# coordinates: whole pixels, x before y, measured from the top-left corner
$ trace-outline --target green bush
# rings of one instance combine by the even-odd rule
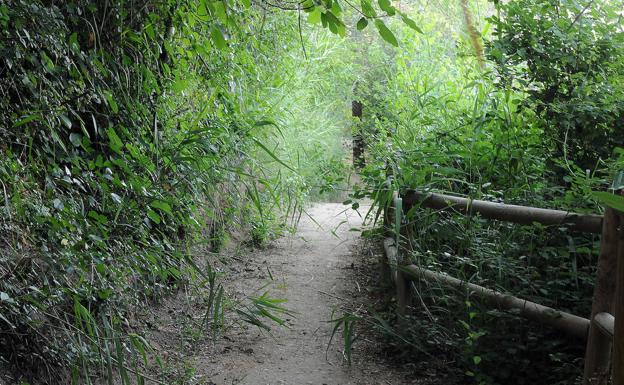
[[[621,5],[608,1],[598,6],[589,1],[518,0],[509,2],[496,2],[497,16],[493,16],[488,20],[494,25],[493,38],[488,44],[488,55],[496,64],[496,70],[499,87],[523,93],[520,106],[534,111],[543,122],[547,138],[546,147],[555,149],[557,157],[568,157],[577,162],[582,169],[595,169],[599,158],[606,159],[612,155],[613,148],[624,141],[622,80],[624,75],[624,67],[620,59],[624,45],[624,35],[619,27]]]

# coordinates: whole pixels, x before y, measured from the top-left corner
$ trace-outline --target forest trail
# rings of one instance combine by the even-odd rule
[[[289,319],[289,328],[274,327],[271,336],[253,327],[232,328],[218,344],[222,354],[217,353],[204,367],[199,363],[200,371],[205,372],[210,384],[276,385],[281,384],[350,385],[405,384],[412,383],[405,379],[405,374],[384,365],[379,355],[363,342],[355,348],[352,366],[348,366],[342,355],[342,336],[339,331],[326,354],[333,326],[329,321],[333,310],[345,305],[351,308],[367,304],[365,281],[358,282],[356,276],[357,266],[363,262],[354,252],[360,233],[351,229],[362,225],[362,217],[345,205],[333,203],[313,204],[308,211],[313,220],[303,215],[296,234],[279,240],[272,248],[252,254],[249,259],[265,267],[257,266],[256,273],[263,271],[258,278],[240,279],[227,285],[229,291],[235,290],[237,295],[249,295],[261,285],[254,280],[264,278],[268,268],[276,281],[272,295],[289,300],[285,306],[297,314]],[[342,316],[341,312],[337,309],[336,316]]]

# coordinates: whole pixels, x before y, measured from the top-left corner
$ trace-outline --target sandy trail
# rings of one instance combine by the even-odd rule
[[[297,233],[293,236],[281,238],[273,248],[255,253],[249,257],[258,263],[254,278],[233,281],[227,290],[236,292],[237,296],[251,294],[266,278],[267,266],[276,280],[273,296],[287,299],[287,307],[298,314],[289,320],[290,328],[275,328],[271,335],[260,332],[256,328],[242,327],[231,329],[217,347],[220,352],[213,352],[211,360],[200,367],[213,384],[275,385],[280,384],[350,385],[403,384],[402,376],[381,364],[369,354],[355,354],[353,366],[349,367],[342,356],[341,333],[337,334],[335,341],[326,352],[333,325],[327,322],[331,317],[332,310],[347,302],[352,307],[357,300],[351,293],[365,290],[352,274],[353,267],[358,261],[352,250],[358,239],[359,232],[349,230],[362,224],[362,219],[357,213],[340,204],[324,203],[314,205],[307,211],[313,219],[302,217]]]

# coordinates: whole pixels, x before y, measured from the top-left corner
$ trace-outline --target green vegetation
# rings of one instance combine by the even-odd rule
[[[622,200],[603,195],[624,165],[624,61],[621,3],[584,0],[438,1],[380,2],[333,0],[265,3],[246,0],[212,1],[166,0],[153,2],[0,0],[0,364],[13,372],[48,383],[90,383],[96,376],[143,382],[141,373],[153,354],[141,333],[128,322],[134,310],[186,285],[205,290],[203,333],[216,333],[223,323],[225,295],[209,262],[195,254],[196,247],[207,244],[215,254],[225,247],[231,231],[244,231],[256,247],[293,229],[310,200],[344,200],[352,172],[343,142],[359,131],[365,140],[367,164],[360,173],[361,183],[346,201],[356,209],[364,196],[374,199],[373,213],[384,206],[387,170],[392,170],[392,186],[401,192],[411,188],[452,193],[479,199],[584,212],[600,212],[602,204],[623,208]],[[599,239],[560,228],[521,226],[418,209],[409,212],[407,220],[418,222],[411,257],[417,264],[581,315],[588,315]],[[473,383],[571,384],[579,374],[583,347],[554,332],[528,327],[515,316],[494,314],[470,298],[435,287],[421,287],[421,304],[409,317],[409,332],[398,334],[381,314],[370,320],[352,314],[334,319],[350,349],[358,322],[386,332],[390,343],[416,354],[409,359],[429,359],[434,352],[459,363],[459,372]],[[288,312],[279,301],[265,294],[233,307],[242,320],[263,328]],[[364,105],[361,122],[351,119],[351,101]],[[198,338],[194,329],[188,329],[189,340]]]
[[[295,107],[317,97],[320,92],[300,86],[312,78],[299,67],[304,59],[291,54],[301,48],[296,19],[281,12],[264,12],[246,2],[165,1],[127,4],[123,2],[48,2],[14,0],[0,2],[1,134],[0,180],[2,187],[2,251],[0,262],[0,346],[2,366],[50,382],[91,382],[91,377],[117,371],[125,384],[147,353],[145,342],[127,321],[135,309],[182,285],[206,286],[210,294],[205,304],[207,324],[217,326],[223,294],[208,263],[193,257],[194,246],[208,242],[218,252],[233,228],[249,228],[251,241],[260,245],[287,228],[288,218],[298,218],[304,196],[338,157],[319,159],[322,147],[301,157],[301,167],[293,162],[294,148],[283,161],[273,147],[288,135],[304,136]],[[258,324],[278,308],[265,308],[268,296],[238,309],[251,322]],[[337,125],[322,127],[306,125],[306,140],[321,140],[330,131],[335,139]],[[307,112],[324,112],[333,106],[321,103]],[[299,93],[291,99],[277,101],[295,88]]]
[[[448,8],[428,8],[428,18],[415,19],[424,31],[422,36],[403,30],[404,45],[394,53],[396,69],[367,105],[376,136],[370,147],[371,161],[361,173],[369,188],[355,193],[353,197],[370,196],[381,206],[387,203],[386,170],[392,170],[392,187],[397,190],[437,191],[491,201],[584,212],[600,212],[604,196],[593,191],[607,191],[623,164],[622,137],[622,34],[618,4],[608,3],[527,0],[484,4],[470,12],[477,17],[488,61],[480,65],[477,48],[462,21],[465,16],[460,4],[448,4]],[[416,223],[416,232],[410,241],[414,251],[410,258],[418,265],[585,317],[589,314],[600,237],[575,233],[564,227],[522,226],[418,208],[408,211],[406,221]],[[573,384],[581,373],[584,344],[552,330],[533,325],[516,316],[480,307],[478,300],[436,285],[417,286],[416,312],[408,315],[408,337],[419,347],[413,353],[425,360],[424,351],[463,362],[458,369],[475,383]],[[406,350],[405,342],[394,338]]]

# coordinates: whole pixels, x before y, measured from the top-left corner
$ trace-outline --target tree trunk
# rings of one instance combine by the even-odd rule
[[[355,127],[353,131],[353,163],[356,169],[359,170],[363,168],[365,164],[364,151],[364,147],[365,147],[361,124],[362,118],[362,102],[355,100],[352,103],[352,115],[356,120]]]

